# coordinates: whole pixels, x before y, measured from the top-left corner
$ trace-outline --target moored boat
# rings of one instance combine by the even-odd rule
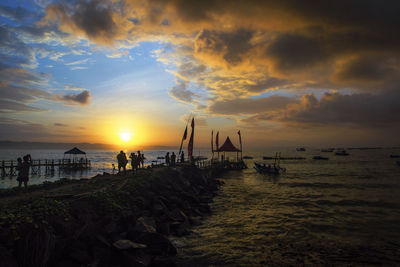
[[[328,157],[318,156],[314,156],[313,159],[316,160],[329,160],[329,158]]]
[[[336,152],[335,151],[335,155],[343,156],[347,156],[350,154],[346,151],[344,150],[340,150]]]
[[[243,159],[253,159],[253,157],[251,156],[243,156]]]
[[[298,147],[300,148],[296,148],[296,152],[297,151],[303,152],[307,150],[303,147]]]
[[[282,167],[274,165],[272,166],[270,165],[266,166],[266,164],[262,164],[255,162],[254,163],[254,168],[258,173],[263,174],[278,174],[282,171],[285,171],[285,168],[280,168]]]

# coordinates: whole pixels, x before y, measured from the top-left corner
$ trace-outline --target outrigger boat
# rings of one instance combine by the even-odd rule
[[[282,171],[285,172],[286,170],[285,168],[281,168],[279,162],[280,164],[280,154],[279,152],[279,157],[278,159],[278,154],[276,153],[274,164],[271,167],[271,164],[268,164],[268,167],[264,162],[263,164],[255,162],[254,163],[254,168],[258,173],[263,174],[278,174]]]

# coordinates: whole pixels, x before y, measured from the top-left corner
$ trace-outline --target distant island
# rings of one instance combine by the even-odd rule
[[[4,141],[0,141],[0,149],[69,149],[73,147],[78,147],[82,149],[105,150],[118,150],[122,147],[115,145],[110,144],[94,143],[66,143],[44,142],[34,142]],[[171,150],[176,149],[176,147],[166,146],[135,146],[134,149],[149,150]]]

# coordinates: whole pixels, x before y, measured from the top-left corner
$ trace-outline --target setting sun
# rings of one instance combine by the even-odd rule
[[[121,135],[120,136],[122,140],[122,141],[126,142],[130,141],[132,136],[131,133],[127,132],[123,132],[119,134]]]

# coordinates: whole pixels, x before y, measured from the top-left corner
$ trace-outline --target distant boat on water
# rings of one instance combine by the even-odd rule
[[[318,156],[314,156],[313,159],[316,160],[329,160],[329,158],[328,157]]]
[[[307,150],[303,147],[298,147],[300,148],[296,148],[296,152],[297,151],[303,152]]]
[[[281,160],[304,160],[307,158],[303,157],[280,157]],[[264,156],[263,155],[263,160],[270,160],[275,158],[276,157]]]
[[[346,151],[344,150],[340,150],[336,152],[335,151],[335,155],[343,156],[347,156],[350,154]]]
[[[334,150],[334,148],[330,148],[326,149],[321,149],[321,152],[333,152]]]
[[[253,159],[253,157],[251,156],[243,156],[243,159]]]

